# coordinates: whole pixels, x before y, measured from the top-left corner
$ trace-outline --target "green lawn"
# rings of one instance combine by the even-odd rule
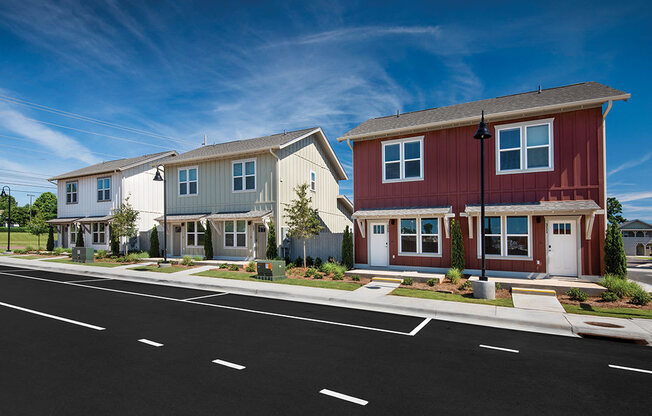
[[[188,270],[188,268],[180,266],[172,266],[168,267],[160,268],[156,265],[149,265],[145,266],[140,266],[128,269],[128,270],[143,271],[148,271],[164,273],[173,273],[185,270]]]
[[[473,298],[472,295],[449,294],[428,290],[414,289],[399,287],[392,292],[391,295],[400,296],[413,297],[427,299],[472,303],[485,304],[497,306],[513,307],[513,303],[511,298],[501,298],[493,300],[477,299]]]
[[[105,262],[83,263],[74,262],[70,259],[52,259],[50,260],[45,260],[43,261],[51,262],[64,263],[68,264],[81,265],[93,266],[102,267],[108,267],[108,268],[121,266],[122,265],[127,265],[125,264]]]
[[[192,275],[220,278],[223,278],[241,280],[261,282],[303,286],[325,288],[351,291],[360,288],[361,284],[349,282],[325,280],[287,279],[275,281],[267,281],[254,278],[254,274],[224,270],[210,270],[198,273]]]
[[[37,237],[31,234],[24,232],[11,232],[11,249],[20,248],[24,248],[28,246],[37,247]],[[0,248],[6,249],[7,243],[7,232],[0,232]],[[47,233],[40,236],[41,249],[45,249],[47,241],[48,236]],[[56,242],[57,239],[57,234],[55,232],[54,238]]]
[[[29,260],[44,259],[49,258],[45,256],[31,255],[16,255],[14,256],[10,256],[13,258],[17,258]]]
[[[584,307],[577,305],[561,304],[567,312],[577,314],[603,316],[621,318],[643,318],[652,319],[652,310],[648,309],[620,308],[608,308],[592,307],[590,306]]]

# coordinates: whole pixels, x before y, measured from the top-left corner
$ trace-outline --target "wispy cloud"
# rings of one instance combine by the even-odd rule
[[[652,212],[652,205],[646,206],[636,206],[627,204],[623,204],[623,209],[628,211],[639,212]]]
[[[619,194],[615,195],[617,199],[621,202],[626,202],[637,201],[652,198],[652,191],[642,191],[638,192],[634,192]]]
[[[641,165],[646,162],[652,158],[652,152],[648,152],[641,157],[628,161],[609,171],[608,174],[609,176],[621,171],[635,167]]]

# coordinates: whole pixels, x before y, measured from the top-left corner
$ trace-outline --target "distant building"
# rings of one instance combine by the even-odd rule
[[[648,256],[652,255],[652,225],[638,219],[626,222],[620,225],[619,228],[623,236],[623,241],[626,255],[633,256]]]

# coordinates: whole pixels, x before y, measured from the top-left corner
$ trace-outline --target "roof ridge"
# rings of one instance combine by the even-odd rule
[[[256,140],[273,137],[274,136],[284,135],[301,132],[314,130],[320,128],[319,125],[315,127],[307,128],[295,130],[276,133],[271,134],[257,137],[243,139],[231,140],[223,142],[218,143],[214,143],[206,146],[217,146],[225,144],[243,142]]]

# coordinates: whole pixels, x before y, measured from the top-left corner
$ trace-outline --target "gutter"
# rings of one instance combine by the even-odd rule
[[[276,234],[277,254],[278,256],[278,249],[280,246],[279,240],[281,236],[281,226],[280,222],[281,218],[280,207],[280,189],[281,185],[280,170],[280,159],[274,150],[270,148],[269,151],[276,159],[276,180],[277,186],[275,198],[276,200]]]
[[[605,235],[607,229],[606,225],[608,216],[607,213],[607,169],[606,146],[606,117],[609,113],[613,105],[613,101],[609,100],[606,108],[602,115],[603,120],[602,125],[602,129],[603,161],[603,179],[604,193],[603,197],[604,205],[603,213],[605,220]]]

